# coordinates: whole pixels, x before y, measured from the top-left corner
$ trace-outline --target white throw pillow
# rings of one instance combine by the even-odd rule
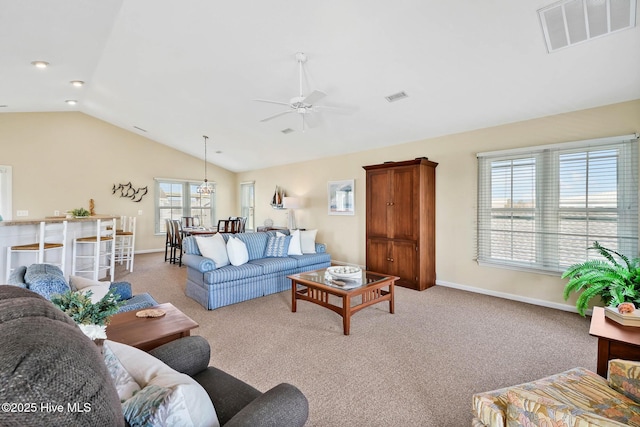
[[[249,259],[248,252],[247,248],[244,242],[237,238],[230,236],[227,242],[227,251],[229,260],[232,265],[237,266],[247,263]]]
[[[315,238],[316,240],[317,229],[311,230],[300,231],[301,250],[303,254],[312,253],[316,253],[315,246]]]
[[[292,237],[290,241],[288,251],[288,255],[302,255],[303,253],[301,247],[301,239],[300,230],[293,230],[291,234]],[[315,248],[314,251],[315,253]]]
[[[216,269],[229,264],[229,259],[227,253],[227,249],[226,244],[222,235],[218,233],[210,237],[197,236],[195,237],[198,248],[203,256],[213,260],[216,267]]]
[[[141,390],[122,402],[125,418],[129,417],[131,426],[143,417],[149,425],[167,425],[220,427],[215,409],[205,389],[188,375],[177,372],[159,360],[139,349],[123,344],[107,340],[104,345],[109,348],[135,382],[140,386]],[[121,398],[126,398],[132,389],[123,390]]]
[[[97,281],[79,276],[70,276],[69,281],[71,289],[76,290],[82,293],[92,292],[90,299],[94,304],[100,301],[108,292],[110,288],[111,282]]]

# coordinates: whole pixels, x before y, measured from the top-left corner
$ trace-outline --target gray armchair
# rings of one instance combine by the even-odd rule
[[[308,402],[302,392],[293,385],[282,383],[263,393],[249,385],[217,368],[208,365],[210,358],[210,347],[207,341],[199,336],[190,336],[168,343],[148,352],[175,370],[189,375],[197,381],[208,393],[213,403],[221,426],[228,427],[269,427],[304,426],[308,417]]]
[[[48,425],[54,426],[81,425],[103,425],[114,426],[125,425],[120,400],[99,348],[83,334],[74,322],[45,298],[29,290],[13,286],[0,285],[0,401],[13,406],[3,406],[0,416],[0,426]],[[263,394],[247,384],[216,368],[208,366],[210,354],[209,344],[202,337],[192,336],[171,342],[156,349],[151,353],[174,369],[193,377],[207,392],[213,402],[221,426],[304,426],[308,416],[308,402],[304,395],[294,386],[282,383]]]

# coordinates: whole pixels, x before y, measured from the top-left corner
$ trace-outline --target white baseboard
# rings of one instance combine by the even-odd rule
[[[436,285],[453,288],[466,291],[471,292],[517,301],[545,307],[557,309],[565,311],[577,313],[576,307],[568,304],[556,303],[544,300],[536,299],[508,293],[496,291],[464,285],[454,283],[440,280],[436,280]],[[590,309],[585,311],[586,315],[591,315],[592,311]]]

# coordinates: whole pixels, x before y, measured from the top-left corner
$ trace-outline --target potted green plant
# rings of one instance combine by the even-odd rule
[[[90,211],[83,208],[77,208],[79,209],[75,209],[71,210],[71,214],[76,218],[85,218],[90,216]]]
[[[118,296],[113,289],[109,289],[106,295],[100,300],[94,303],[91,299],[92,291],[87,291],[86,293],[70,290],[62,294],[54,295],[51,299],[52,303],[72,318],[78,325],[83,332],[91,339],[106,339],[106,328],[112,316],[117,313],[123,302],[118,300]]]
[[[632,260],[616,251],[606,248],[595,241],[593,245],[589,250],[597,250],[606,260],[590,260],[570,266],[563,274],[561,278],[570,278],[564,289],[564,297],[566,301],[572,292],[580,293],[576,303],[577,312],[583,316],[590,300],[598,295],[605,305],[617,307],[621,303],[630,302],[637,306],[640,301],[640,259],[636,257]]]

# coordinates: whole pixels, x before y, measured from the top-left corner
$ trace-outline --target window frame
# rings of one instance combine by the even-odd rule
[[[617,241],[617,250],[631,258],[638,257],[638,134],[622,136],[489,152],[478,154],[478,175],[476,260],[480,265],[484,265],[558,275],[574,262],[562,262],[571,258],[562,242],[566,233],[561,232],[562,219],[571,217],[567,214],[576,214],[585,218],[585,226],[599,224],[591,215],[599,213],[604,216],[615,211],[616,229],[614,237]],[[586,203],[583,208],[561,206],[561,156],[572,153],[607,151],[607,149],[617,149],[616,166],[616,204],[615,208],[593,207]],[[496,162],[530,158],[535,160],[533,208],[521,209],[513,206],[502,208],[493,207],[492,166]],[[514,249],[513,240],[519,231],[514,231],[513,223],[510,230],[498,230],[493,227],[494,213],[502,211],[512,215],[518,212],[532,212],[534,221],[532,232],[534,236],[533,251],[533,262],[498,258],[493,255],[492,248],[499,233],[511,238],[511,247],[505,246],[507,252]],[[577,233],[573,238],[589,240],[593,234],[588,231],[583,234]],[[587,184],[584,195],[585,201],[589,200],[589,189]],[[588,169],[590,159],[587,154],[585,163]],[[597,257],[589,251],[587,257]],[[581,251],[593,243],[589,241]],[[509,182],[513,192],[513,179]],[[585,179],[589,179],[588,171]]]
[[[196,207],[192,206],[191,197],[201,197],[196,190],[201,183],[190,180],[171,178],[154,178],[154,186],[155,190],[154,203],[154,224],[154,233],[157,235],[162,235],[166,233],[164,229],[164,224],[161,220],[162,216],[160,211],[167,210],[181,209],[180,218],[173,218],[173,215],[169,215],[171,219],[180,219],[186,216],[191,216],[193,209],[208,209],[212,224],[215,219],[216,197],[216,183],[212,182],[214,192],[209,195],[210,199],[210,208]],[[182,197],[183,203],[179,206],[160,206],[160,195],[162,194],[161,187],[162,184],[180,185],[182,188]]]

